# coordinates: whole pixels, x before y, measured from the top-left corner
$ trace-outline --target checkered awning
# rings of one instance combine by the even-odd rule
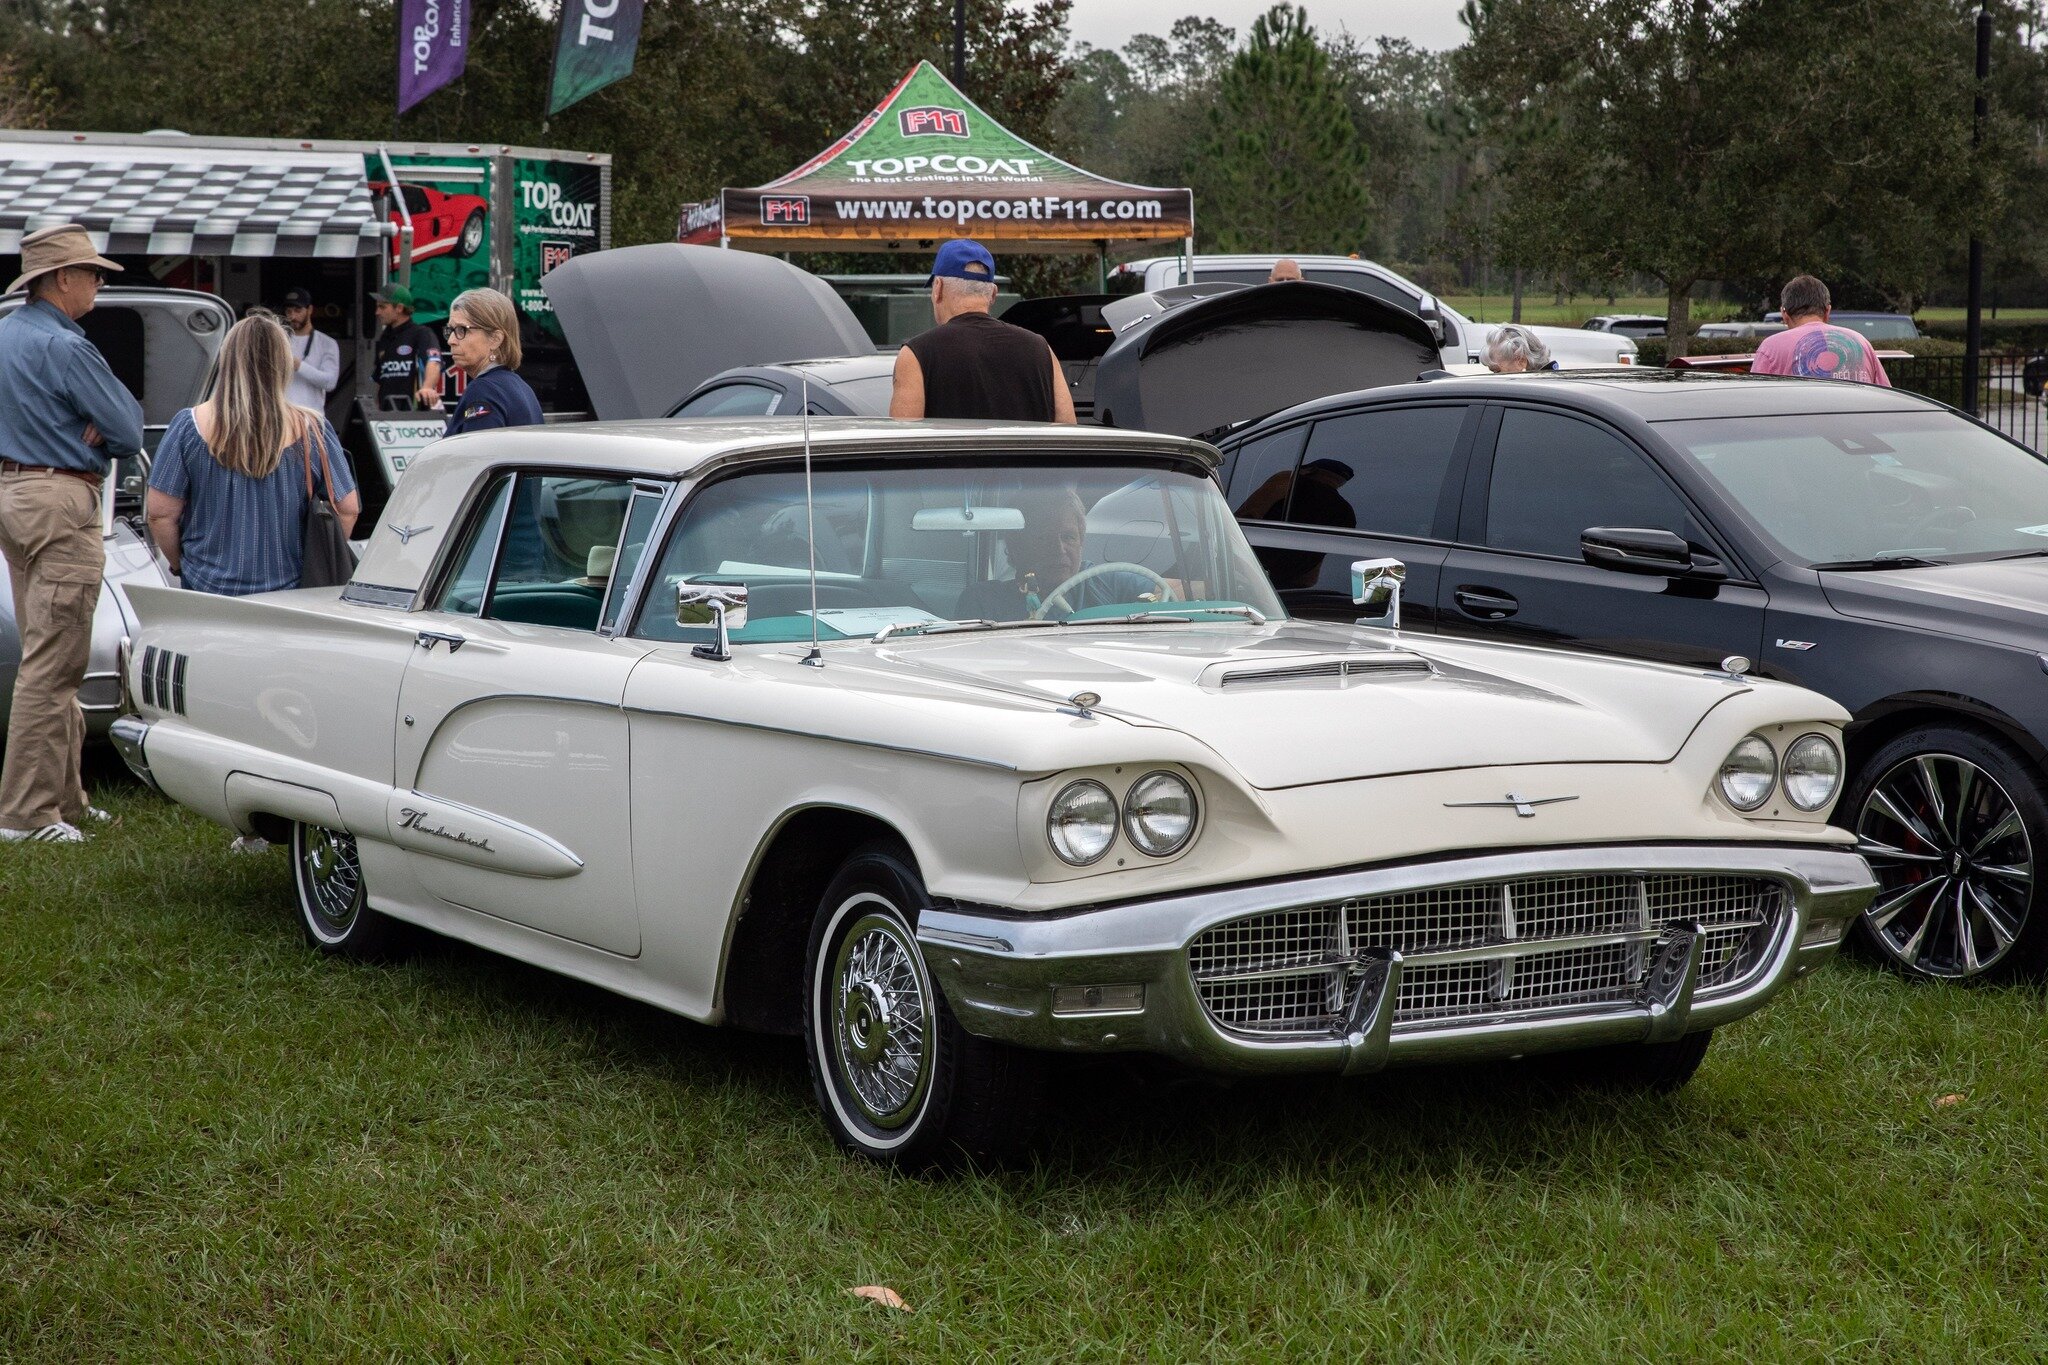
[[[108,254],[341,257],[376,254],[383,234],[367,189],[361,154],[317,151],[289,152],[176,146],[76,145],[0,141],[0,253],[18,253],[22,235],[72,221],[86,226],[99,250]]]

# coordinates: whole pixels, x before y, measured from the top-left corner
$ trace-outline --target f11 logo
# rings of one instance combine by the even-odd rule
[[[968,119],[965,111],[938,106],[922,106],[899,110],[899,130],[903,137],[940,136],[964,139],[969,137]]]
[[[764,196],[761,201],[760,212],[763,225],[808,225],[810,221],[810,202],[808,196]]]
[[[564,241],[544,240],[540,244],[540,274],[544,275],[571,259],[575,250],[573,243]]]

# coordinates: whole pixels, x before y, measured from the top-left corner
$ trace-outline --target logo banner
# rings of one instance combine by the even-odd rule
[[[562,0],[547,112],[551,116],[632,73],[642,21],[645,0]]]
[[[431,94],[461,76],[466,62],[470,0],[399,0],[398,113],[403,114]]]

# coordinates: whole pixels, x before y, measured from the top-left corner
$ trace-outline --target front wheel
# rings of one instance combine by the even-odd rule
[[[466,220],[460,233],[457,248],[457,255],[466,258],[472,256],[483,246],[486,224],[485,214],[481,209],[472,212]]]
[[[932,981],[915,937],[915,913],[928,902],[920,877],[905,852],[881,845],[858,852],[844,864],[821,899],[807,953],[803,1034],[816,1098],[834,1140],[848,1152],[907,1169],[1001,1160],[1028,1144],[1038,1106],[1041,1058],[966,1034]]]
[[[291,853],[301,925],[309,944],[323,954],[377,961],[394,955],[403,947],[404,925],[371,908],[353,834],[295,822],[291,834]]]

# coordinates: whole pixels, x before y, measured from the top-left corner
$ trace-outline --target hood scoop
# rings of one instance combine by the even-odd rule
[[[1389,653],[1375,656],[1333,658],[1273,666],[1227,668],[1216,677],[1214,685],[1223,689],[1259,687],[1318,685],[1342,687],[1354,682],[1393,677],[1429,676],[1435,672],[1434,666],[1417,654]]]

